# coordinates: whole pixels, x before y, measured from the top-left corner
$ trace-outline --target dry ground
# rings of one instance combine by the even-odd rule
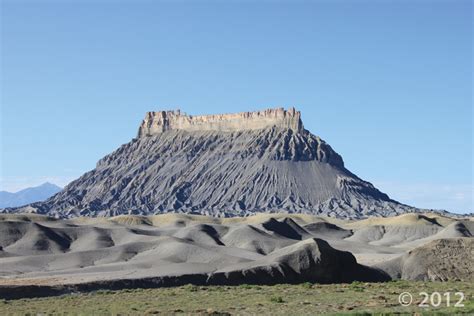
[[[323,285],[315,284],[260,286],[243,285],[239,286],[186,286],[171,288],[123,290],[119,291],[100,291],[83,294],[72,294],[55,297],[12,300],[0,300],[0,315],[131,315],[158,314],[163,315],[283,315],[346,314],[397,314],[444,315],[463,314],[474,315],[474,286],[467,282],[424,282],[398,281],[385,283],[362,283]],[[429,293],[438,292],[442,293],[450,292],[451,296],[460,291],[465,294],[464,307],[447,307],[445,296],[439,308],[423,308],[416,306],[422,299],[418,293],[422,291]],[[397,300],[401,292],[411,292],[414,296],[414,303],[408,307],[402,307]],[[458,301],[452,297],[451,305]]]

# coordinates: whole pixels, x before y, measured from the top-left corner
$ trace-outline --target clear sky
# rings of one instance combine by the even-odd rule
[[[162,1],[23,1],[1,0],[1,174],[0,189],[13,191],[47,181],[63,185],[94,167],[97,160],[133,138],[146,111],[179,108],[190,114],[198,114],[245,111],[279,106],[301,109],[305,128],[324,139],[344,158],[347,168],[362,178],[373,183],[394,198],[417,207],[442,208],[456,212],[473,212],[473,158],[472,63],[473,9],[471,1],[403,1]]]

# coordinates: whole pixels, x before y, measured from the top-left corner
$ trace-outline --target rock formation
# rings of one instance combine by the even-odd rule
[[[438,239],[410,251],[403,256],[378,265],[377,266],[385,271],[394,279],[402,278],[406,280],[429,281],[447,281],[451,280],[474,281],[474,240],[469,232],[469,236],[456,238]]]
[[[250,264],[246,262],[230,266],[213,272],[208,279],[210,284],[267,284],[311,282],[320,283],[334,283],[360,281],[374,282],[390,280],[389,276],[380,270],[370,268],[359,264],[351,253],[333,249],[326,241],[316,238],[309,238],[273,252],[261,259],[255,260]]]
[[[301,121],[300,112],[292,108],[287,111],[281,108],[252,112],[245,112],[233,114],[204,115],[198,116],[189,116],[179,110],[175,111],[170,111],[148,112],[139,128],[138,137],[150,136],[155,135],[172,130],[195,131],[230,131],[253,130],[262,129],[270,127],[287,128],[299,133],[304,128]]]
[[[356,218],[372,215],[387,216],[418,210],[392,200],[369,183],[360,179],[345,168],[342,158],[324,141],[303,128],[299,111],[294,110],[272,109],[263,111],[221,115],[189,116],[177,111],[149,112],[139,128],[138,137],[101,159],[94,170],[90,171],[71,183],[62,191],[46,201],[32,204],[26,207],[5,210],[9,212],[33,212],[62,217],[87,216],[109,216],[123,214],[156,214],[170,212],[194,213],[217,216],[244,216],[260,212],[279,212],[325,214],[330,216]]]

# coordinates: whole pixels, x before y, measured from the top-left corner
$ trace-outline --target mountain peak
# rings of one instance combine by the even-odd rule
[[[229,114],[199,115],[188,115],[180,110],[164,111],[148,112],[141,124],[138,133],[138,137],[150,136],[173,130],[196,131],[231,131],[254,130],[272,127],[288,128],[293,130],[299,132],[304,130],[301,118],[301,113],[294,108],[290,108],[286,110],[283,108],[273,108],[251,112],[244,112]]]
[[[44,187],[42,188],[48,187],[60,189],[62,188],[58,186],[57,185],[47,181],[48,182],[45,182],[37,186],[38,187]]]
[[[45,200],[58,192],[62,190],[62,188],[54,184],[47,182],[43,183],[43,184],[33,187],[26,188],[14,193],[9,192],[5,191],[0,191],[0,208],[9,207],[15,207],[25,205],[30,203],[37,202]]]

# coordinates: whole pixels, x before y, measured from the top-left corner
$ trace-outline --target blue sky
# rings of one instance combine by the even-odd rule
[[[472,45],[472,1],[194,1],[162,2],[152,1],[4,1],[1,6],[1,166],[0,190],[13,191],[47,181],[63,185],[94,167],[97,160],[133,138],[146,111],[179,108],[190,114],[248,111],[277,106],[294,106],[301,110],[305,127],[328,142],[344,158],[347,168],[362,178],[375,184],[393,198],[419,207],[442,208],[456,212],[473,212]]]

